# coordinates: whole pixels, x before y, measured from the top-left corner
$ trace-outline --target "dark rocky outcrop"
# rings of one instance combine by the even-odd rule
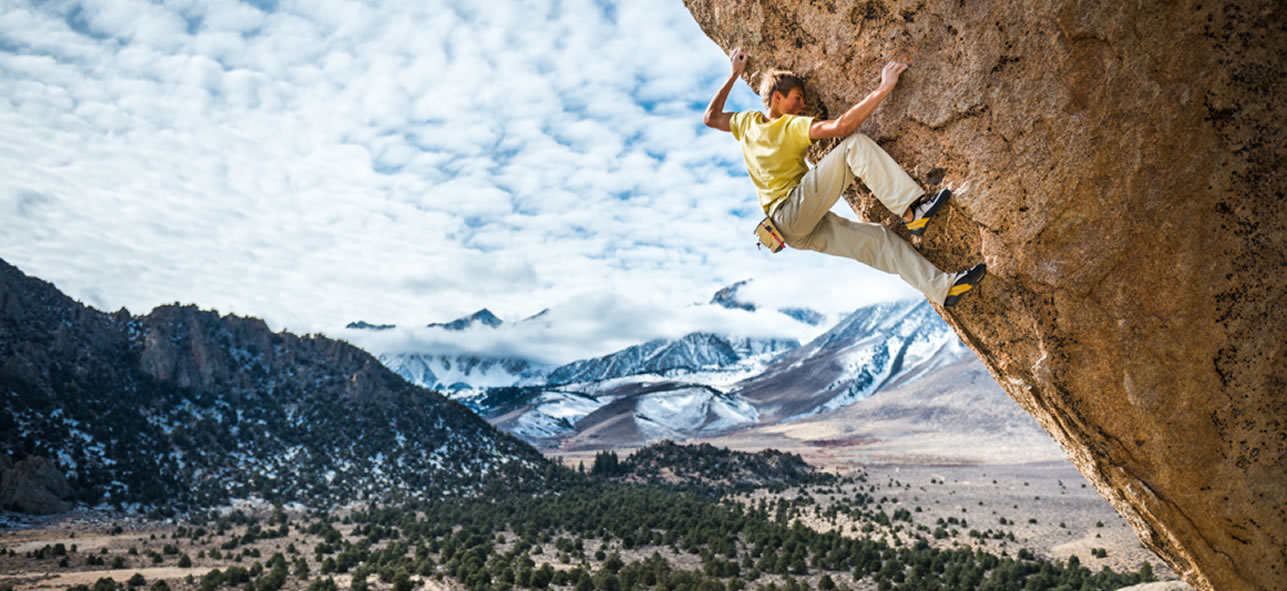
[[[1287,318],[1281,310],[1287,291],[1287,126],[1287,5],[1270,0],[1238,2],[1035,2],[1019,4],[941,0],[685,0],[701,28],[726,51],[740,45],[752,53],[748,82],[763,68],[782,67],[804,74],[814,114],[836,116],[876,87],[881,65],[890,58],[912,63],[896,90],[862,127],[927,187],[968,184],[934,228],[916,244],[941,268],[957,269],[983,258],[991,273],[980,291],[944,317],[985,362],[1001,386],[1063,446],[1072,460],[1136,529],[1142,540],[1200,590],[1280,589],[1287,572]],[[846,197],[860,217],[894,224],[893,218],[860,187]]]
[[[7,455],[0,454],[0,507],[11,508],[22,512],[36,514],[52,514],[64,512],[72,507],[67,501],[72,498],[72,490],[62,472],[48,459],[33,455],[14,464]]]
[[[642,448],[620,460],[615,452],[599,452],[591,469],[592,473],[624,481],[675,488],[713,495],[764,488],[782,488],[807,484],[823,484],[836,482],[835,475],[818,471],[803,460],[799,455],[771,449],[750,453],[716,447],[708,443],[689,445],[665,440]]]

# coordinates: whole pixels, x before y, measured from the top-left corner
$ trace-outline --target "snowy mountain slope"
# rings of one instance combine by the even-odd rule
[[[664,438],[679,440],[748,427],[752,424],[793,420],[846,408],[884,388],[906,384],[970,354],[927,302],[892,302],[858,309],[804,346],[781,339],[732,338],[708,333],[694,333],[676,340],[656,339],[600,357],[577,361],[551,370],[517,361],[435,357],[427,355],[382,356],[383,363],[415,383],[435,385],[499,428],[538,446],[586,447],[643,445]]]
[[[588,431],[614,433],[620,445],[641,445],[667,438],[679,440],[718,433],[755,424],[757,411],[744,400],[723,394],[721,390],[707,385],[675,380],[653,375],[642,375],[552,388],[521,387],[461,392],[455,399],[478,413],[495,426],[535,445],[546,447],[566,446],[566,441]]]
[[[783,339],[732,338],[708,333],[693,333],[677,340],[657,339],[601,357],[574,362],[555,369],[546,377],[547,383],[558,384],[593,382],[640,374],[674,375],[678,373],[694,373],[706,370],[724,370],[735,366],[739,363],[769,353],[777,353],[799,347],[798,341]]]
[[[379,355],[378,360],[388,368],[412,383],[425,388],[442,391],[457,391],[465,389],[482,389],[506,387],[541,379],[549,371],[549,367],[524,359],[470,355],[458,355],[415,353],[392,353]]]
[[[510,356],[500,356],[472,353],[437,353],[421,351],[379,353],[377,357],[381,363],[411,383],[431,390],[452,391],[506,387],[528,382],[539,381],[551,367],[536,361]],[[430,323],[424,328],[437,329],[452,333],[463,333],[472,328],[496,329],[505,323],[485,308],[473,314],[445,323]],[[366,333],[389,332],[398,327],[388,324],[375,324],[359,321],[348,324],[345,328]],[[545,310],[518,323],[522,324],[537,320],[549,311]]]
[[[677,339],[652,339],[602,356],[578,360],[553,368],[526,360],[481,354],[392,353],[379,356],[382,363],[413,383],[443,391],[500,428],[538,445],[584,444],[592,431],[597,442],[614,432],[625,442],[645,443],[663,435],[683,439],[705,431],[741,428],[750,423],[792,420],[842,409],[886,387],[908,383],[969,353],[927,302],[891,302],[858,309],[802,347],[795,339],[735,337],[711,332],[694,332]],[[719,290],[709,302],[694,307],[734,311],[751,322],[770,321],[747,296],[747,281]],[[826,316],[806,308],[785,308],[776,321],[802,327],[825,321]],[[515,324],[495,323],[510,328],[543,319],[537,330],[551,330],[562,317],[547,310]],[[727,417],[694,423],[693,414],[705,412]],[[483,316],[481,312],[456,322]]]
[[[714,388],[666,380],[651,383],[623,383],[601,394],[601,401],[610,401],[574,423],[575,432],[564,436],[560,446],[565,449],[642,446],[665,439],[680,440],[717,434],[756,423],[758,413],[743,400],[726,395]],[[516,436],[523,437],[518,431],[512,431]]]
[[[926,301],[886,303],[860,309],[828,331],[806,345],[781,357],[761,373],[734,386],[729,393],[747,399],[759,409],[762,421],[770,422],[796,419],[848,406],[895,382],[903,383],[918,375],[971,354]]]
[[[779,317],[771,313],[743,314],[756,309],[755,304],[743,300],[745,281],[720,290],[709,304],[695,304],[672,312],[679,317],[717,328],[695,331],[681,338],[660,338],[633,345],[612,353],[553,366],[544,360],[550,355],[547,347],[532,347],[529,343],[565,343],[585,339],[584,301],[548,308],[515,322],[504,322],[486,308],[449,322],[404,328],[361,321],[348,324],[343,335],[374,352],[382,363],[412,383],[428,388],[454,392],[453,397],[474,395],[469,391],[501,387],[581,383],[642,374],[719,373],[720,377],[698,378],[697,382],[728,381],[731,373],[747,374],[747,369],[764,361],[763,355],[798,347],[801,337],[810,338],[820,331],[828,316],[805,308],[782,309]],[[657,321],[667,324],[670,312],[652,309]],[[728,333],[733,332],[766,335],[753,338]]]
[[[533,390],[525,393],[519,399],[504,405],[492,407],[491,413],[484,415],[492,425],[533,444],[549,446],[556,444],[558,440],[575,433],[578,421],[611,401],[573,392],[551,390],[547,391]],[[468,407],[470,402],[462,400]]]
[[[471,315],[457,319],[447,323],[431,323],[426,326],[430,328],[442,328],[449,331],[460,332],[477,325],[493,328],[499,327],[504,322],[497,317],[489,310],[485,308]]]

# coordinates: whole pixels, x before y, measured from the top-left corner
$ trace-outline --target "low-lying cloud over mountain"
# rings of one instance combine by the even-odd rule
[[[522,337],[559,338],[563,318],[558,307],[514,324],[496,320],[486,311],[430,326],[436,342],[417,342],[406,337],[425,331],[367,328],[353,330],[359,341],[431,347],[424,350],[380,353],[380,361],[411,382],[443,391],[501,428],[538,445],[571,448],[633,446],[668,438],[678,440],[831,412],[867,398],[888,385],[910,381],[970,354],[928,303],[922,300],[869,305],[836,317],[805,308],[772,307],[754,287],[764,282],[742,281],[718,290],[711,299],[675,310],[658,309],[631,325],[657,329],[675,318],[701,319],[717,329],[643,340],[611,351],[559,364],[524,357],[523,346],[464,352],[477,342],[523,344]],[[654,331],[636,331],[640,339]],[[484,325],[478,318],[495,320]]]
[[[344,329],[328,331],[380,356],[410,354],[438,356],[468,356],[491,359],[519,359],[552,368],[576,361],[605,355],[655,339],[677,340],[694,333],[707,333],[746,339],[778,339],[806,342],[827,329],[827,318],[836,319],[853,308],[841,308],[842,313],[833,312],[838,303],[821,297],[822,310],[811,308],[809,299],[788,297],[790,290],[776,291],[759,287],[761,280],[738,283],[737,300],[755,309],[727,305],[694,295],[692,304],[677,306],[635,297],[621,297],[609,293],[585,294],[560,302],[532,317],[513,320],[500,318],[488,323],[468,321],[488,308],[454,319],[434,319],[378,330],[374,321],[362,326],[354,322]]]

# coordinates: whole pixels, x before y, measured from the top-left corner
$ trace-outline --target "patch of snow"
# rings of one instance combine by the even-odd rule
[[[670,431],[692,435],[700,433],[721,431],[753,423],[758,415],[750,403],[739,398],[723,396],[709,389],[700,387],[690,387],[643,396],[636,404],[636,417],[642,416]]]

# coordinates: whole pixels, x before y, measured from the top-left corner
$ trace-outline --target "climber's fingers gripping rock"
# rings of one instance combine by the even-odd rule
[[[899,77],[909,66],[907,63],[896,61],[890,61],[882,68],[881,75],[881,87],[892,88],[897,84]]]

